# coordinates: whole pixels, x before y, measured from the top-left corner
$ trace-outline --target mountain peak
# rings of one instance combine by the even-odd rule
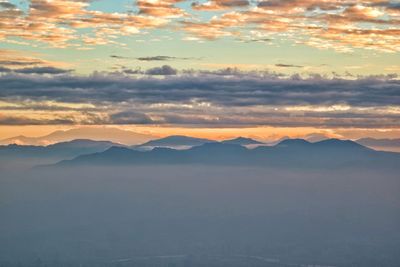
[[[322,148],[326,150],[337,150],[344,151],[348,150],[355,151],[367,150],[371,150],[371,149],[356,142],[349,140],[344,140],[338,139],[332,138],[334,139],[327,139],[319,142],[313,143],[313,146]]]
[[[303,139],[285,139],[277,144],[276,146],[281,147],[304,146],[312,144],[308,141]]]
[[[236,138],[222,141],[222,143],[227,144],[245,145],[250,145],[263,144],[263,143],[253,139],[244,137],[238,137]]]
[[[172,135],[166,137],[149,141],[139,146],[143,147],[147,147],[146,146],[150,147],[163,146],[197,146],[206,143],[215,141],[207,139],[178,135]]]
[[[332,146],[351,147],[363,147],[363,146],[353,141],[349,140],[345,140],[334,138],[330,138],[332,139],[328,139],[324,140],[314,143],[316,145]]]
[[[56,147],[60,148],[65,147],[86,147],[97,146],[101,146],[101,145],[110,147],[113,146],[122,146],[122,145],[108,141],[100,141],[88,139],[74,139],[74,140],[56,143],[56,144],[49,145],[48,147]]]

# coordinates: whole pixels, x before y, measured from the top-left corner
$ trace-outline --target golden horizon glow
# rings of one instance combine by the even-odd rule
[[[57,131],[65,131],[73,129],[118,129],[151,136],[148,140],[174,135],[180,135],[210,139],[218,141],[240,137],[247,137],[266,142],[275,141],[285,137],[292,138],[303,138],[313,135],[320,135],[329,138],[354,139],[362,138],[368,136],[378,138],[383,138],[394,139],[400,137],[400,129],[337,129],[333,130],[329,129],[318,129],[310,127],[297,127],[293,128],[275,127],[230,128],[193,128],[177,127],[155,126],[134,126],[130,125],[120,126],[107,126],[103,125],[81,126],[60,125],[56,126],[52,125],[43,125],[39,126],[0,126],[0,140],[6,139],[22,135],[28,137],[42,137]],[[133,136],[131,142],[119,142],[130,144],[138,143]],[[66,140],[60,139],[48,143],[54,143],[58,141],[64,141]],[[75,136],[73,139],[79,139],[79,136]],[[93,140],[99,140],[94,135]],[[116,137],[114,141],[119,140]],[[109,139],[113,139],[111,135]]]

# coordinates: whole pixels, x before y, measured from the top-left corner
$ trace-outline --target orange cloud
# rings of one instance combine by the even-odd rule
[[[32,41],[43,42],[55,47],[59,47],[74,46],[79,47],[79,43],[82,38],[85,44],[104,44],[112,42],[112,40],[121,35],[129,35],[138,33],[142,28],[152,28],[161,26],[167,23],[169,18],[182,16],[185,13],[180,9],[173,6],[174,1],[139,1],[138,4],[140,10],[139,14],[121,13],[106,13],[98,11],[87,10],[90,0],[32,0],[26,14],[13,5],[6,5],[6,9],[0,11],[0,39],[5,39],[16,37]],[[85,28],[92,29],[91,33],[82,34],[76,31],[80,28]]]
[[[239,7],[245,7],[249,6],[249,4],[248,0],[212,0],[201,4],[197,2],[192,3],[192,7],[194,10],[209,11],[213,11],[224,10]]]
[[[372,49],[387,52],[400,52],[400,38],[399,31],[400,19],[396,8],[392,7],[389,2],[374,0],[360,2],[348,0],[321,1],[313,0],[266,0],[259,3],[257,7],[251,7],[245,10],[238,10],[234,12],[228,12],[218,17],[214,17],[207,22],[185,22],[183,27],[187,32],[200,38],[209,39],[214,39],[225,36],[237,35],[248,35],[248,29],[260,31],[297,42],[324,49],[331,48],[340,51],[349,51],[354,48]],[[201,5],[195,3],[192,7],[196,10],[219,8],[217,2],[208,2]]]
[[[185,11],[183,9],[173,6],[177,3],[182,2],[182,0],[138,0],[137,5],[139,9],[139,14],[147,15],[155,17],[173,18],[185,16],[187,15]]]
[[[137,34],[143,29],[147,29],[171,26],[176,30],[188,33],[192,39],[200,38],[210,40],[228,36],[239,37],[261,31],[268,35],[274,35],[275,37],[324,49],[329,48],[341,51],[350,51],[354,48],[370,49],[387,52],[400,52],[400,10],[397,5],[390,1],[374,0],[264,0],[256,3],[245,0],[210,0],[204,3],[193,3],[190,12],[179,6],[184,0],[140,0],[136,1],[137,13],[121,12],[108,13],[89,9],[90,0],[32,0],[26,12],[9,2],[2,1],[0,7],[0,39],[11,41],[16,37],[30,41],[45,43],[55,47],[73,46],[79,48],[88,48],[84,45],[95,45],[117,43],[118,36]],[[219,11],[209,21],[195,15],[198,11]],[[83,33],[78,30],[84,28],[90,31]]]
[[[52,61],[46,60],[40,58],[40,54],[30,54],[19,51],[12,50],[6,49],[0,49],[0,67],[5,67],[13,69],[16,69],[30,67],[69,67],[69,65],[65,63],[61,62]]]

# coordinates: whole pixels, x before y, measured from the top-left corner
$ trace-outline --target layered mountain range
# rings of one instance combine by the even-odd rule
[[[273,166],[281,167],[287,166],[296,167],[329,167],[362,165],[369,166],[396,166],[400,161],[400,153],[376,151],[349,140],[329,139],[313,143],[307,141],[302,139],[287,139],[273,146],[259,146],[255,148],[248,148],[242,145],[228,142],[209,142],[186,149],[177,149],[162,147],[156,147],[148,151],[141,151],[126,147],[117,146],[113,146],[102,152],[79,156],[71,160],[65,160],[58,163],[54,166],[72,166],[85,164],[94,165],[120,165],[165,164],[206,164],[229,165],[250,165]]]
[[[157,139],[139,145],[129,146],[107,141],[97,141],[81,139],[44,146],[34,146],[12,145],[0,146],[0,167],[22,165],[30,167],[40,165],[63,166],[71,166],[87,164],[92,165],[108,165],[173,164],[206,164],[241,165],[316,167],[350,166],[357,164],[362,164],[366,166],[396,166],[400,161],[400,153],[377,151],[350,140],[328,139],[316,142],[312,142],[302,139],[285,139],[274,145],[268,145],[254,139],[239,137],[234,139],[217,142],[213,140],[182,136],[170,136],[165,138]]]

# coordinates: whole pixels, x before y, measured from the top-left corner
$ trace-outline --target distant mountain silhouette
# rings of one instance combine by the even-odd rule
[[[122,146],[119,144],[107,141],[96,141],[84,139],[71,140],[73,141],[57,143],[52,145],[44,146],[30,146],[11,144],[13,145],[0,146],[0,158],[55,158],[61,160],[61,159],[72,158],[84,154],[89,154],[103,151],[111,147],[116,146]]]
[[[310,145],[310,142],[306,140],[302,139],[285,139],[281,141],[275,146],[280,147],[301,147]]]
[[[82,127],[66,130],[56,131],[47,135],[38,137],[34,137],[18,136],[1,140],[0,141],[0,145],[16,144],[23,145],[46,145],[61,142],[71,141],[77,139],[104,140],[108,140],[112,142],[127,144],[131,145],[134,144],[139,144],[147,141],[155,137],[154,136],[145,134],[137,133],[132,131],[117,129],[119,128],[105,127]]]
[[[301,139],[291,140],[285,140],[273,147],[259,147],[254,150],[261,154],[267,154],[269,158],[269,163],[275,166],[284,167],[288,166],[305,167],[326,167],[330,168],[358,166],[362,166],[366,168],[374,166],[394,166],[400,162],[400,154],[394,153],[376,151],[358,144],[349,140],[329,139],[313,143]]]
[[[368,167],[375,166],[394,166],[400,164],[400,154],[394,153],[375,151],[349,140],[329,139],[314,143],[309,142],[301,139],[285,140],[274,146],[262,146],[252,149],[248,149],[243,146],[216,142],[212,143],[207,143],[184,150],[178,150],[167,148],[157,148],[150,151],[136,151],[128,148],[118,147],[112,147],[103,152],[92,154],[79,156],[72,160],[61,161],[57,166],[70,166],[86,164],[132,165],[135,164],[211,164],[234,165],[256,165],[276,167],[331,167],[361,165]]]
[[[18,135],[20,136],[17,136],[0,140],[0,145],[7,145],[11,144],[24,145],[38,145],[38,138],[34,137],[29,137],[22,135]]]
[[[313,143],[313,146],[317,146],[325,148],[342,150],[345,149],[355,149],[366,150],[370,150],[370,149],[353,141],[349,140],[331,139],[328,139]]]
[[[363,138],[356,140],[356,142],[362,145],[378,150],[384,150],[391,151],[400,152],[400,138],[398,139],[384,139],[366,138]]]
[[[250,138],[240,137],[237,138],[228,140],[221,141],[223,142],[221,143],[227,144],[244,145],[260,145],[265,143],[263,143],[258,141]]]
[[[304,136],[304,139],[310,142],[316,142],[332,138],[327,135],[322,133],[311,133]]]
[[[170,136],[159,139],[152,140],[140,145],[136,146],[132,146],[132,148],[144,150],[149,150],[156,147],[161,147],[182,148],[189,148],[194,146],[198,146],[203,144],[211,142],[215,142],[215,141],[207,139],[191,137],[178,135],[172,135],[174,136]]]
[[[130,147],[137,150],[150,150],[157,147],[161,147],[179,149],[187,149],[195,146],[199,146],[208,143],[214,143],[217,141],[208,139],[177,135],[172,135],[174,136],[169,136],[159,139],[152,140],[140,145]],[[239,137],[238,138],[222,141],[221,143],[226,144],[245,145],[243,146],[250,145],[260,145],[264,143],[249,138]]]

